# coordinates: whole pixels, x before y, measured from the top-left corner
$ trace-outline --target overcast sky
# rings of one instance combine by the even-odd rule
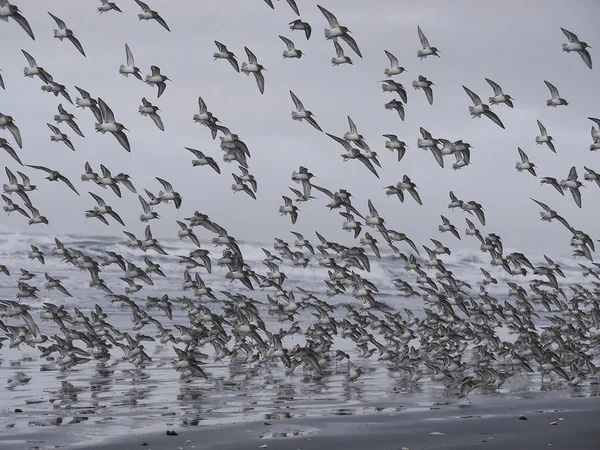
[[[299,231],[313,241],[315,229],[332,240],[351,243],[350,235],[340,229],[344,219],[325,207],[329,199],[314,190],[315,200],[302,204],[297,226],[278,213],[282,195],[290,195],[291,173],[303,164],[316,176],[314,182],[333,191],[343,187],[353,193],[355,206],[365,213],[370,197],[390,228],[404,232],[420,244],[438,237],[455,249],[478,246],[471,238],[460,241],[436,231],[443,213],[464,233],[466,212],[447,210],[450,189],[461,199],[478,201],[486,208],[487,226],[480,229],[502,235],[506,246],[526,251],[568,253],[569,234],[559,223],[540,223],[538,209],[529,196],[548,203],[577,227],[593,233],[600,229],[600,188],[588,182],[583,190],[583,209],[579,211],[568,192],[564,197],[526,172],[515,171],[519,145],[537,166],[538,175],[564,179],[575,164],[583,182],[584,165],[600,172],[600,152],[590,152],[590,116],[600,117],[598,1],[503,1],[474,1],[319,0],[351,30],[365,58],[361,59],[342,43],[355,65],[331,66],[334,47],[322,34],[327,22],[312,0],[297,0],[302,19],[314,26],[309,42],[301,31],[290,31],[288,23],[297,18],[284,0],[276,1],[274,12],[261,0],[151,0],[147,3],[169,23],[171,34],[154,21],[138,21],[139,7],[131,0],[115,1],[124,12],[97,13],[101,1],[57,0],[50,2],[16,2],[33,28],[36,38],[33,42],[14,21],[0,23],[0,66],[7,90],[0,90],[0,112],[12,115],[22,134],[24,147],[19,153],[24,163],[53,167],[71,179],[82,195],[78,197],[62,183],[50,183],[40,171],[24,168],[39,188],[30,198],[51,224],[28,227],[24,216],[0,214],[0,223],[13,229],[57,235],[71,233],[122,235],[123,229],[142,235],[145,224],[139,222],[140,205],[137,196],[124,189],[122,199],[94,184],[79,182],[87,160],[97,172],[102,162],[115,174],[126,171],[141,194],[145,187],[156,194],[161,186],[153,177],[168,179],[184,198],[180,211],[170,203],[155,207],[163,219],[151,222],[155,235],[177,237],[176,221],[198,210],[208,215],[240,240],[271,242],[274,236],[290,239],[289,230]],[[133,152],[126,153],[112,136],[94,133],[94,115],[40,90],[40,79],[23,77],[23,48],[76,98],[76,85],[104,99],[127,129]],[[248,165],[258,181],[258,200],[231,191],[232,172],[238,173],[237,164],[223,163],[219,142],[211,139],[209,129],[193,122],[199,94],[222,123],[246,141],[252,155]],[[347,130],[347,115],[351,116],[372,149],[379,153],[383,168],[378,181],[359,161],[342,162],[343,147],[305,123],[292,121],[291,88],[325,131],[341,137]],[[430,153],[416,148],[420,125],[436,136],[473,144],[472,166],[454,172],[451,167],[454,157],[446,157],[446,169],[438,166]],[[503,105],[493,108],[507,127],[504,131],[486,118],[470,119],[470,100],[461,87],[463,83],[486,100],[493,92],[483,78],[491,78],[516,99],[514,110]],[[383,71],[389,63],[383,49],[393,52],[408,72],[394,78],[408,90],[405,122],[383,105],[395,97],[380,90]],[[226,60],[213,61],[214,39],[224,43],[244,62],[247,45],[266,68],[264,96],[259,93],[254,77],[236,73]],[[117,72],[125,60],[124,43],[128,43],[144,76],[156,65],[171,79],[162,98],[156,99],[156,88]],[[86,138],[77,137],[65,123],[59,127],[69,135],[77,151],[50,141],[46,121],[51,123],[59,102],[74,115]],[[124,219],[126,228],[85,218],[83,212],[96,204],[87,191],[101,195]],[[417,206],[409,196],[402,205],[396,197],[386,198],[383,187],[400,181],[405,173],[418,185],[424,206]],[[594,48],[590,51],[596,67],[590,71],[576,53],[562,53],[561,44],[567,41],[559,27],[566,27]],[[88,57],[84,58],[70,42],[52,38],[55,24],[46,9],[65,21],[82,43]],[[402,163],[384,147],[383,133],[396,134],[410,146]],[[137,112],[143,96],[161,109],[165,132]],[[191,167],[192,155],[184,147],[197,148],[219,161],[221,176],[208,167]],[[417,24],[442,56],[418,60]],[[535,143],[538,118],[555,139],[558,155]],[[428,104],[423,91],[414,91],[410,84],[421,74],[434,82],[434,106]],[[289,37],[307,54],[300,60],[283,60],[284,45],[277,35]],[[553,82],[570,106],[549,109],[545,104],[550,94],[543,81]],[[2,150],[0,164],[14,170],[23,170]],[[0,135],[14,144],[9,132],[0,130]],[[212,237],[206,230],[199,237]]]

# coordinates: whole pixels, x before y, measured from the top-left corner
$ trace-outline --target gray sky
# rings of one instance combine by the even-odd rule
[[[592,46],[592,60],[600,68],[600,32],[596,23],[600,8],[598,1],[504,1],[456,1],[403,2],[392,0],[319,0],[351,30],[365,58],[359,58],[342,43],[355,65],[332,67],[333,45],[322,36],[327,23],[313,0],[297,0],[302,17],[314,27],[309,42],[301,31],[290,31],[287,23],[297,18],[285,1],[275,1],[275,12],[261,0],[149,1],[171,27],[171,34],[154,21],[140,22],[135,15],[141,12],[133,0],[116,1],[123,13],[98,14],[99,1],[58,0],[40,5],[15,0],[32,27],[37,39],[33,42],[15,22],[0,23],[0,64],[7,91],[0,91],[0,112],[12,115],[22,134],[24,147],[19,153],[24,163],[56,168],[71,179],[82,195],[80,199],[64,185],[46,181],[43,173],[24,168],[40,189],[30,197],[51,224],[28,227],[23,216],[0,214],[0,223],[13,229],[53,234],[74,233],[122,235],[122,229],[141,234],[145,225],[137,220],[141,209],[137,196],[123,188],[123,199],[93,184],[78,181],[87,160],[97,172],[102,162],[114,173],[129,172],[140,194],[145,187],[156,194],[160,187],[154,176],[169,180],[184,199],[180,211],[170,203],[155,207],[163,219],[151,222],[154,235],[177,237],[177,220],[199,209],[239,239],[270,242],[274,236],[290,239],[289,230],[297,230],[313,241],[315,229],[333,241],[352,242],[341,228],[343,218],[323,206],[330,200],[315,191],[316,200],[303,204],[296,227],[278,213],[282,195],[290,195],[291,173],[302,164],[317,176],[314,182],[333,191],[342,187],[354,194],[354,206],[365,212],[370,197],[390,228],[405,232],[420,244],[437,237],[455,249],[478,246],[471,238],[460,241],[436,231],[443,213],[464,233],[466,212],[447,210],[451,188],[459,198],[483,203],[488,225],[479,229],[502,235],[506,248],[517,247],[525,251],[568,253],[568,233],[559,223],[540,223],[538,208],[528,197],[545,201],[577,227],[592,233],[600,227],[600,188],[587,182],[583,194],[583,210],[578,210],[568,192],[564,197],[529,174],[515,172],[519,145],[537,166],[538,175],[564,179],[575,164],[582,180],[585,165],[600,172],[600,152],[590,153],[590,116],[600,117],[597,68],[589,70],[578,55],[561,52],[562,26]],[[130,133],[131,155],[111,136],[94,133],[94,115],[40,90],[41,81],[23,77],[22,68],[27,64],[20,50],[26,50],[76,98],[74,84],[105,100]],[[237,164],[222,163],[222,153],[208,129],[192,121],[200,94],[220,121],[246,142],[251,152],[250,170],[258,179],[258,201],[230,190]],[[341,137],[347,130],[347,115],[351,116],[373,150],[378,151],[383,168],[379,181],[358,161],[342,162],[343,147],[305,123],[292,121],[291,88],[325,131]],[[446,169],[439,168],[430,153],[416,148],[420,125],[436,136],[473,144],[472,166],[454,172],[451,167],[454,157],[446,157]],[[493,92],[483,78],[491,78],[516,99],[514,110],[502,105],[494,108],[507,128],[502,130],[486,118],[470,119],[463,83],[486,100]],[[405,122],[382,106],[395,97],[380,90],[388,60],[383,49],[393,52],[408,72],[394,78],[408,90]],[[243,47],[248,46],[266,68],[265,94],[260,96],[253,75],[237,74],[225,60],[213,61],[215,39],[227,45],[240,62],[247,60]],[[144,76],[156,65],[172,80],[161,98],[156,99],[156,88],[118,73],[119,65],[125,63],[124,43],[128,43]],[[46,121],[51,123],[59,102],[74,115],[86,138],[77,137],[66,124],[60,126],[76,147],[75,153],[61,143],[50,143]],[[96,204],[87,191],[101,195],[124,219],[126,228],[85,218],[83,212]],[[386,198],[383,187],[398,182],[405,173],[417,184],[425,206],[417,206],[409,196],[402,205],[395,196]],[[88,58],[82,57],[71,43],[52,38],[55,25],[45,8],[65,21],[82,43]],[[199,149],[218,160],[222,176],[207,167],[193,167],[186,146]],[[161,109],[165,133],[137,112],[143,96]],[[402,163],[384,147],[383,133],[396,134],[410,146]],[[443,57],[418,60],[418,24]],[[292,39],[306,54],[301,60],[283,60],[280,34]],[[422,74],[435,83],[433,107],[428,104],[422,91],[414,91],[410,83]],[[553,82],[570,106],[549,109],[544,103],[550,96],[542,80]],[[534,143],[539,131],[535,119],[540,119],[554,138],[558,154]],[[22,170],[5,152],[0,152],[0,165]],[[7,131],[0,134],[13,142]]]

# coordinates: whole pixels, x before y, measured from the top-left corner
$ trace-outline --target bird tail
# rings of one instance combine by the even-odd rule
[[[104,130],[102,128],[102,124],[98,123],[95,123],[95,128],[96,132],[100,132],[104,134]]]
[[[324,29],[324,34],[326,38],[327,39],[331,39],[331,34],[332,34],[330,29]]]
[[[563,42],[562,46],[562,50],[566,52],[569,52],[567,44],[564,44]]]
[[[417,81],[416,80],[412,82],[412,87],[415,89],[419,89],[419,85]]]
[[[144,16],[143,14],[138,14],[138,18],[139,20],[143,20]]]
[[[469,107],[469,113],[472,114],[473,114],[474,107],[470,106]]]
[[[499,103],[495,100],[495,97],[489,97],[489,103],[491,104],[495,104]]]
[[[292,111],[291,115],[293,120],[299,120],[299,113],[295,111]],[[294,174],[296,173],[295,171]]]
[[[390,76],[391,74],[391,70],[386,68],[384,71],[384,72],[386,76]]]
[[[245,62],[242,62],[241,69],[243,72],[244,70],[244,69],[249,65]],[[249,72],[246,72],[247,75],[249,75]]]
[[[127,77],[128,77],[128,73],[124,73],[124,70],[126,66],[122,64],[121,64],[119,68],[119,72]]]
[[[293,171],[292,174],[292,179],[293,179],[299,174],[295,171]],[[297,183],[298,183],[301,181],[299,180],[293,180]]]
[[[542,140],[541,142],[541,136],[540,138],[539,136],[535,138],[535,142],[538,144],[543,144]]]

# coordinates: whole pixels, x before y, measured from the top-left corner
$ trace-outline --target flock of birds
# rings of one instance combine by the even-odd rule
[[[460,200],[451,190],[449,208],[465,211],[466,231],[490,257],[490,266],[503,268],[512,278],[503,301],[488,292],[488,287],[499,283],[486,268],[481,267],[482,280],[472,287],[448,270],[442,258],[452,251],[437,239],[422,247],[427,257],[407,235],[391,228],[369,199],[367,212],[352,203],[352,193],[316,185],[308,168],[300,167],[290,178],[299,186],[289,188],[294,197],[284,195],[279,211],[296,223],[300,203],[315,200],[314,192],[326,195],[329,210],[341,210],[342,228],[352,234],[357,243],[347,247],[316,232],[316,244],[293,230],[294,242],[276,238],[272,251],[263,247],[265,273],[247,263],[234,236],[199,210],[178,222],[178,237],[195,245],[188,255],[176,255],[183,267],[182,286],[191,296],[148,296],[144,306],[138,292],[167,274],[148,255],[150,251],[169,256],[147,224],[144,237],[125,231],[127,247],[139,249],[144,262],[142,267],[112,251],[99,259],[56,241],[56,247],[47,253],[32,244],[28,257],[43,266],[48,256],[89,274],[91,288],[101,289],[109,302],[129,310],[134,325],[130,331],[116,329],[101,302],[90,312],[45,301],[41,314],[35,318],[27,301],[42,294],[33,281],[40,275],[19,267],[0,266],[4,275],[17,278],[16,300],[0,300],[0,328],[9,347],[34,346],[62,372],[95,361],[99,371],[126,361],[140,368],[153,363],[143,343],[150,340],[172,345],[175,351],[174,368],[184,380],[211,376],[202,367],[210,357],[218,361],[234,360],[257,366],[281,363],[287,375],[302,367],[308,377],[325,377],[332,373],[332,366],[344,363],[349,381],[361,376],[361,358],[382,361],[414,384],[427,374],[431,379],[459,389],[459,398],[476,388],[499,388],[511,375],[538,371],[543,376],[557,376],[572,386],[599,376],[593,358],[600,342],[600,264],[593,262],[594,240],[587,232],[572,227],[564,216],[536,199],[543,222],[557,220],[569,230],[573,257],[591,261],[580,265],[584,275],[594,279],[591,290],[579,284],[558,283],[564,272],[550,257],[537,264],[519,252],[505,253],[500,235],[479,231],[471,216],[485,226],[484,207],[475,201]],[[36,171],[5,169],[7,181],[3,186],[4,212],[21,214],[29,225],[49,223],[33,203],[30,196],[36,189],[29,176],[40,171],[80,196],[74,183],[54,168],[24,164],[10,139],[0,136],[0,146],[20,165]],[[224,163],[237,163],[241,172],[233,174],[232,190],[256,198],[257,181],[249,169],[250,152],[245,142],[215,117],[201,97],[194,121],[208,128],[213,139],[219,137]],[[384,245],[399,269],[404,268],[406,277],[392,280],[402,296],[414,297],[425,312],[420,318],[409,308],[399,311],[378,300],[378,287],[367,278],[373,258],[385,257]],[[351,295],[358,303],[344,305],[347,314],[340,316],[337,306],[300,286],[288,286],[284,266],[306,267],[315,263],[327,269],[324,296]],[[77,87],[76,107],[89,110],[96,120],[95,132],[112,134],[126,151],[132,151],[126,131],[106,102]],[[470,165],[471,145],[463,140],[449,141],[421,128],[417,147],[430,152],[442,168],[447,157],[455,157],[454,170]],[[342,137],[324,133],[344,147],[343,160],[359,160],[376,178],[381,164],[352,119],[348,117],[349,130]],[[330,10],[317,6],[328,23],[324,37],[334,45],[333,65],[353,64],[343,45],[362,58],[358,43]],[[472,117],[484,116],[502,128],[498,105],[513,108],[513,100],[496,81],[485,79],[494,91],[487,104],[469,88],[462,86],[473,104],[468,109]],[[170,202],[179,210],[185,202],[169,181],[156,177],[162,190],[138,195],[141,206],[140,222],[147,223],[160,217],[155,207]],[[103,164],[98,172],[87,163],[80,182],[91,182],[120,198],[123,188],[138,194],[129,174],[114,174]],[[406,72],[393,54],[385,50],[391,65],[384,70],[383,90],[399,96],[384,106],[404,119],[407,92],[402,84],[393,78]],[[235,71],[254,75],[260,93],[265,89],[264,69],[255,54],[246,46],[247,61],[240,65],[235,54],[216,40],[215,60],[227,60]],[[129,46],[125,44],[126,62],[117,71],[157,87],[157,99],[165,92],[169,78],[155,65],[144,79]],[[67,90],[24,49],[26,77],[39,77],[43,90],[74,104]],[[75,134],[84,136],[73,115],[59,103],[49,139],[75,149],[70,137],[57,126],[66,123]],[[575,166],[564,180],[544,176],[540,182],[554,187],[561,195],[569,191],[578,207],[582,207],[581,181]],[[126,225],[109,200],[89,191],[94,203],[84,215],[109,225],[113,221]],[[385,193],[404,202],[407,193],[421,206],[422,201],[415,183],[406,174],[399,183],[385,187]],[[568,30],[562,29],[567,39],[562,51],[578,53],[588,68],[593,69],[588,45]],[[203,281],[202,272],[211,273],[214,264],[227,269],[224,277],[232,282],[230,290],[215,292]],[[34,32],[16,6],[0,0],[0,20],[18,23],[33,40]],[[68,40],[85,57],[84,45],[58,16],[48,13],[58,26],[53,37]],[[292,90],[293,121],[305,121],[320,132],[324,131]],[[0,112],[0,129],[9,131],[18,149],[24,146],[16,119]],[[222,172],[217,160],[194,148],[186,148],[194,157],[191,164]],[[164,131],[159,109],[144,97],[138,111]],[[419,58],[442,57],[418,26]],[[201,244],[199,228],[213,234],[212,244],[225,248],[217,261]],[[385,134],[385,147],[402,159],[408,145],[393,134]],[[141,9],[139,20],[154,20],[170,32],[163,17],[140,0],[135,0]],[[433,106],[433,83],[421,74],[411,87],[422,91]],[[72,296],[59,279],[45,272],[45,289]],[[537,176],[535,166],[520,147],[516,169]],[[101,274],[107,266],[118,266],[124,286],[106,282]],[[279,36],[285,45],[282,58],[301,58],[303,54],[288,37]],[[569,105],[554,85],[545,81],[550,92],[549,107]],[[462,231],[442,215],[439,233],[449,233],[461,240]],[[534,140],[556,152],[552,137],[538,120],[540,135]],[[292,31],[303,31],[307,40],[311,38],[311,25],[298,18],[289,24]],[[356,356],[335,347],[335,335],[355,343]],[[600,150],[600,119],[593,120],[591,151]],[[290,326],[274,332],[265,325],[265,313]],[[100,0],[99,13],[122,12],[115,2]],[[584,181],[600,185],[600,174],[585,166]],[[173,310],[184,310],[189,320],[185,324],[172,322]],[[45,335],[36,320],[51,321],[55,334]],[[502,340],[497,331],[502,327],[510,329],[515,340]],[[252,297],[255,287],[267,292],[265,303]],[[302,330],[299,318],[304,310],[311,312],[307,326]],[[541,305],[548,327],[535,324]],[[296,335],[304,343],[287,347],[286,338]],[[517,280],[530,272],[536,277],[526,285]],[[295,14],[301,15],[295,0],[286,0]],[[410,253],[399,250],[402,242],[410,246]],[[264,0],[273,9],[273,0]]]

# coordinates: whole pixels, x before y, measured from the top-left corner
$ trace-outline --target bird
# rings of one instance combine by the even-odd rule
[[[541,184],[546,184],[551,186],[555,188],[560,194],[564,196],[564,192],[557,179],[552,177],[542,177],[540,183]]]
[[[73,145],[67,135],[61,132],[59,128],[51,124],[47,123],[47,125],[53,133],[54,134],[50,136],[50,140],[54,142],[63,142],[67,147],[73,151],[75,151],[75,149]]]
[[[101,14],[112,10],[122,13],[122,10],[113,2],[108,1],[110,0],[100,0],[101,2],[101,6],[97,7],[97,11]]]
[[[76,122],[74,121],[75,117],[73,114],[71,114],[63,108],[62,104],[58,104],[58,111],[60,113],[54,116],[54,120],[59,124],[64,122],[67,123],[74,132],[83,138],[84,136]]]
[[[130,145],[127,137],[123,131],[130,131],[121,124],[115,121],[114,113],[102,99],[98,97],[98,104],[101,114],[101,118],[102,120],[95,124],[96,131],[104,134],[109,131],[117,140],[124,149],[129,152],[131,151]]]
[[[98,204],[98,206],[93,208],[93,211],[98,214],[104,215],[107,214],[117,221],[119,223],[124,226],[125,226],[124,222],[119,215],[115,212],[111,206],[107,205],[105,201],[99,196],[91,192],[88,192],[94,199]]]
[[[153,10],[145,3],[139,0],[134,0],[143,11],[143,14],[138,14],[138,18],[141,22],[141,20],[151,20],[153,19],[169,32],[171,31],[169,27],[163,18],[159,14],[159,13]]]
[[[215,61],[218,59],[224,59],[228,61],[237,73],[241,72],[240,71],[238,63],[236,57],[234,53],[228,50],[226,46],[218,41],[215,40],[214,42],[217,47],[218,52],[213,53],[213,57]]]
[[[12,135],[19,148],[22,148],[22,140],[19,128],[15,124],[12,116],[6,115],[0,113],[0,129],[7,129]]]
[[[559,93],[556,87],[551,83],[545,80],[544,82],[550,91],[551,95],[551,99],[547,100],[545,104],[549,107],[566,106],[569,104],[564,98],[561,98]]]
[[[336,17],[332,13],[321,6],[317,4],[317,6],[321,12],[325,17],[329,24],[330,28],[325,30],[324,34],[327,40],[340,38],[345,41],[348,45],[358,56],[362,58],[362,55],[355,40],[349,35],[350,31],[347,27],[340,25]]]
[[[528,157],[523,150],[519,147],[518,146],[518,150],[521,160],[521,162],[517,162],[515,166],[516,170],[520,172],[524,170],[526,170],[534,176],[537,176],[535,170],[536,165],[530,162]]]
[[[142,104],[139,108],[139,112],[142,116],[146,116],[151,118],[157,127],[162,131],[164,131],[164,126],[161,118],[157,112],[161,110],[152,104],[144,98],[142,98]]]
[[[532,198],[530,199],[537,203],[543,210],[544,208],[544,212],[540,212],[541,220],[549,222],[554,219],[558,220],[562,224],[569,230],[571,231],[573,230],[570,224],[561,216],[547,205],[546,204]]]
[[[295,58],[299,59],[303,56],[303,52],[300,50],[296,49],[294,43],[289,39],[279,34],[279,38],[286,44],[287,50],[283,50],[283,58],[286,59],[291,58]]]
[[[32,40],[35,40],[34,34],[27,20],[20,12],[19,8],[15,5],[10,4],[7,0],[0,0],[0,20],[7,22],[10,17],[21,26],[26,33],[30,36]]]
[[[159,198],[161,202],[173,201],[177,210],[180,208],[182,202],[182,198],[180,194],[173,190],[172,184],[161,178],[155,177],[158,182],[162,185],[164,191],[159,191],[157,198]]]
[[[469,111],[472,117],[479,117],[483,115],[487,117],[500,127],[504,129],[505,128],[502,122],[495,113],[490,110],[489,105],[483,104],[479,96],[469,89],[463,85],[462,87],[469,96],[474,104],[474,106],[469,106]]]
[[[78,195],[80,195],[73,185],[70,180],[58,172],[59,171],[49,169],[43,166],[31,165],[25,165],[28,167],[43,171],[49,174],[49,176],[45,178],[51,181],[61,181],[65,184]]]
[[[312,28],[308,22],[302,21],[301,19],[297,19],[289,23],[290,29],[290,30],[295,31],[304,31],[306,39],[309,40],[311,36],[312,30]]]
[[[295,206],[290,198],[286,196],[282,196],[285,204],[279,207],[279,212],[283,215],[290,214],[292,224],[296,223],[298,216],[298,212],[299,210],[297,206]]]
[[[146,75],[145,82],[150,85],[154,85],[158,87],[157,97],[158,99],[162,95],[166,88],[166,81],[172,81],[168,77],[161,74],[160,72],[160,68],[154,65],[151,68],[151,75]]]
[[[389,140],[384,143],[386,148],[393,152],[397,151],[398,162],[400,162],[404,156],[406,152],[406,148],[408,147],[405,142],[401,141],[396,135],[392,134],[384,134],[383,137],[385,137]]]
[[[321,132],[324,132],[321,128],[317,123],[313,117],[313,113],[310,111],[305,109],[302,103],[294,93],[290,90],[289,92],[297,110],[298,111],[292,111],[291,115],[293,120],[299,121],[304,120],[310,124],[316,129]]]
[[[147,222],[150,220],[155,219],[159,219],[160,217],[158,213],[154,211],[152,211],[147,201],[140,195],[138,195],[138,198],[142,206],[143,212],[140,216],[140,221],[143,222]]]
[[[578,39],[577,35],[561,27],[561,31],[565,34],[569,42],[568,44],[562,44],[562,50],[565,52],[570,52],[575,51],[580,55],[582,59],[589,69],[592,69],[592,62],[591,57],[587,49],[591,47],[586,43]]]
[[[75,87],[83,98],[76,97],[75,103],[77,108],[89,108],[92,112],[98,122],[102,122],[102,114],[98,106],[98,101],[92,97],[88,92],[77,86]]]
[[[121,64],[119,68],[119,73],[127,77],[131,74],[141,81],[143,81],[139,68],[135,66],[135,62],[134,57],[127,43],[125,43],[126,59],[126,65]]]
[[[536,143],[541,145],[542,144],[546,143],[552,152],[556,153],[556,150],[552,141],[553,140],[552,136],[548,135],[546,129],[542,123],[538,120],[537,121],[541,136],[536,136],[535,141]]]
[[[332,67],[333,66],[338,66],[342,64],[348,64],[353,65],[353,62],[351,58],[345,55],[344,51],[340,44],[336,41],[333,41],[334,47],[336,52],[336,56],[331,58]]]
[[[262,65],[258,63],[257,59],[253,52],[246,47],[244,47],[246,53],[248,57],[249,63],[243,62],[240,70],[248,75],[252,72],[254,74],[260,93],[264,95],[264,77],[261,70],[266,70]]]
[[[4,149],[11,157],[21,165],[23,165],[23,164],[15,150],[11,147],[6,139],[0,137],[0,148]]]
[[[38,76],[43,83],[48,83],[51,76],[43,68],[38,66],[35,59],[27,52],[22,49],[21,51],[27,60],[29,67],[24,67],[23,72],[25,77],[29,77]]]
[[[192,160],[192,164],[195,168],[195,166],[201,166],[208,165],[219,174],[221,173],[218,165],[212,157],[209,157],[199,150],[194,149],[187,147],[184,148],[189,151],[195,155],[196,159]]]
[[[423,90],[430,105],[433,105],[433,91],[431,86],[434,86],[434,83],[430,81],[425,77],[419,74],[418,80],[414,80],[412,83],[413,88],[416,90],[421,89]]]
[[[514,107],[513,102],[514,99],[508,94],[504,94],[502,89],[500,85],[488,78],[485,78],[486,82],[491,86],[494,91],[494,97],[489,97],[489,101],[490,105],[494,105],[498,104],[503,103],[512,108]]]
[[[286,0],[288,4],[295,14],[299,16],[300,14],[298,7],[295,0]],[[265,0],[268,6],[274,9],[274,7],[273,0]]]
[[[559,182],[559,185],[565,190],[569,189],[572,195],[574,201],[579,208],[582,208],[581,192],[579,190],[583,185],[578,179],[577,169],[574,165],[570,170],[567,178],[565,181],[564,179]]]
[[[56,16],[49,12],[48,13],[55,21],[59,28],[58,30],[54,29],[54,37],[61,41],[65,38],[69,40],[81,54],[85,57],[86,55],[82,46],[78,39],[75,36],[72,30],[71,30],[66,26],[65,22]]]
[[[422,61],[422,59],[432,55],[436,56],[440,59],[439,51],[436,47],[432,47],[420,27],[419,25],[417,28],[420,41],[423,48],[417,51],[417,55]]]
[[[4,81],[1,75],[0,76],[0,87],[5,90],[5,86]],[[0,71],[1,73],[1,69]]]
[[[390,67],[384,70],[384,74],[389,77],[390,76],[399,75],[406,71],[404,67],[399,66],[397,57],[387,50],[384,50],[384,52],[388,58],[390,62]]]

